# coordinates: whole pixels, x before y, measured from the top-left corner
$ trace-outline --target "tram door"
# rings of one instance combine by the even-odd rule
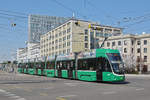
[[[71,66],[68,70],[68,77],[72,79],[73,77],[73,68]]]
[[[68,61],[70,62],[67,62],[68,75],[68,76],[71,80],[73,77],[73,75],[74,63],[73,61]]]
[[[102,71],[103,67],[102,69],[103,64],[103,60],[104,62],[103,58],[98,58],[97,60],[96,58],[97,66],[96,71],[97,81],[102,81]]]
[[[62,62],[57,62],[57,67],[58,73],[58,77],[61,77],[62,75],[61,68],[62,70]]]

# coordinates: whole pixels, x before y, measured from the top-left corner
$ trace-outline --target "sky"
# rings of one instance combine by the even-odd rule
[[[150,5],[150,0],[1,0],[0,7],[0,62],[4,60],[12,60],[16,52],[17,48],[22,48],[26,46],[25,41],[29,40],[28,39],[28,18],[27,18],[29,14],[35,14],[53,16],[72,17],[73,13],[74,13],[76,18],[92,21],[94,21],[104,25],[111,25],[111,26],[124,28],[124,34],[130,33],[135,34],[140,34],[143,32],[150,33],[150,8],[149,3]],[[16,26],[12,26],[15,22]]]

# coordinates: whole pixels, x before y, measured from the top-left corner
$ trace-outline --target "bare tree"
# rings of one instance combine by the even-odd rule
[[[128,73],[129,72],[137,71],[136,64],[136,60],[134,54],[129,54],[131,55],[123,55],[123,59],[125,67],[125,69]]]

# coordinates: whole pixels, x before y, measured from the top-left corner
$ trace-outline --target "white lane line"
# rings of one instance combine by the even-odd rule
[[[0,92],[5,93],[6,93],[6,91],[2,89],[0,89]]]
[[[67,97],[74,97],[78,95],[67,95],[63,96],[58,96],[62,98]]]
[[[101,93],[106,95],[109,94],[116,94],[118,92],[112,91],[108,92],[105,92]]]
[[[17,94],[13,94],[10,92],[5,91],[7,90],[0,89],[1,94],[2,93],[9,98],[13,98],[17,100],[27,100],[24,98],[20,98],[22,97],[15,95]]]
[[[27,100],[24,98],[18,98],[20,99],[15,99],[18,100]]]
[[[17,99],[18,98],[22,98],[19,96],[12,96],[8,98],[13,98]]]
[[[7,94],[4,96],[15,96],[15,94]]]
[[[69,86],[77,86],[79,84],[77,83],[63,83]]]
[[[144,90],[144,88],[139,88],[137,89],[135,90],[137,91]]]
[[[54,87],[48,87],[46,88],[42,88],[47,90],[48,89],[54,89]]]

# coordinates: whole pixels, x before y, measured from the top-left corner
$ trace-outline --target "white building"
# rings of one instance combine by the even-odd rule
[[[150,34],[132,35],[134,34],[125,34],[127,35],[113,36],[108,38],[105,42],[103,46],[103,48],[110,49],[119,49],[121,53],[124,60],[124,63],[127,65],[125,66],[131,68],[135,67],[138,71],[146,72],[150,72],[150,55],[149,57],[150,53]],[[101,45],[104,39],[100,39],[99,44],[100,45]]]
[[[28,43],[27,45],[28,51],[28,55],[27,56],[28,60],[34,61],[38,61],[40,57],[40,43]]]
[[[17,61],[20,62],[26,62],[28,58],[27,57],[27,48],[21,48],[17,49]]]

